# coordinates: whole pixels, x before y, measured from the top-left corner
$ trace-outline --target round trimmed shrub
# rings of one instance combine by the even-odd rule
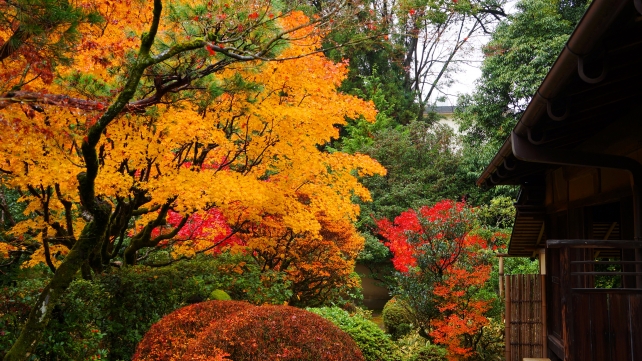
[[[139,344],[133,357],[132,361],[162,361],[176,360],[185,353],[191,341],[197,338],[199,334],[212,324],[229,317],[240,311],[257,307],[245,302],[235,301],[224,301],[214,300],[191,305],[179,309],[167,315],[151,327]],[[223,351],[211,349],[209,356],[223,355]]]
[[[197,339],[193,340],[187,351],[180,360],[185,361],[207,359],[215,350],[223,350],[233,361],[260,361],[269,360],[292,361],[364,361],[362,354],[352,338],[329,321],[317,315],[307,311],[288,306],[262,306],[242,310],[222,321],[216,322],[198,335]]]
[[[412,315],[408,305],[403,301],[394,296],[393,298],[386,303],[382,312],[382,319],[387,332],[395,339],[402,337],[412,331],[413,316]]]
[[[342,330],[350,335],[360,349],[366,361],[394,361],[399,359],[398,352],[398,348],[388,335],[383,332],[376,324],[360,314],[351,314],[344,310],[336,306],[334,307],[308,308],[309,311],[319,315],[330,321]]]
[[[232,300],[232,299],[225,291],[218,289],[213,291],[212,291],[209,298],[211,300],[216,300],[225,301]]]

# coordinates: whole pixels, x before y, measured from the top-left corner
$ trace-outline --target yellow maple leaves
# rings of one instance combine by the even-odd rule
[[[352,225],[359,211],[352,197],[369,200],[369,194],[357,177],[385,173],[383,167],[367,156],[324,152],[319,149],[338,135],[338,127],[349,118],[363,117],[373,121],[376,113],[373,104],[337,91],[348,70],[346,64],[330,62],[319,50],[322,35],[302,13],[295,11],[283,16],[275,12],[274,30],[296,29],[283,36],[289,43],[278,52],[279,61],[251,61],[232,63],[200,79],[200,83],[164,95],[156,105],[140,111],[134,107],[117,117],[105,130],[98,145],[99,170],[95,185],[95,195],[111,205],[113,214],[106,238],[105,252],[118,251],[116,244],[123,234],[115,226],[127,228],[127,236],[132,238],[147,225],[165,226],[157,211],[165,206],[186,217],[216,206],[233,227],[251,227],[245,238],[251,248],[302,260],[291,271],[294,279],[305,279],[300,273],[317,271],[326,278],[338,274],[347,281],[354,259],[363,242]],[[44,104],[14,103],[0,108],[0,156],[4,184],[23,193],[28,219],[12,229],[13,235],[41,239],[47,233],[52,252],[61,258],[88,221],[80,204],[77,175],[86,169],[80,146],[89,129],[112,100],[137,46],[149,12],[149,2],[130,1],[124,2],[101,1],[87,3],[106,19],[102,26],[82,25],[83,37],[74,54],[74,66],[59,66],[54,83],[35,80],[24,89],[63,96]],[[186,6],[175,0],[166,3],[169,13],[162,21],[156,48],[160,52],[189,39],[191,29],[212,21],[242,32],[239,26],[253,26],[264,6],[247,0],[234,6],[247,6],[244,25],[230,18],[224,2],[216,2],[200,14],[191,6],[180,11],[196,13],[180,21],[173,17],[172,6]],[[164,62],[148,71],[149,82],[138,87],[138,98],[147,97],[156,72],[183,68],[187,62],[198,70],[225,60],[225,55],[215,53],[210,57],[202,50]],[[326,261],[335,263],[332,271],[302,259],[320,244]],[[171,250],[176,257],[200,251],[196,243],[180,243]],[[282,253],[279,243],[292,235],[302,246]],[[33,255],[30,265],[43,260],[42,248]],[[66,107],[72,97],[82,106]],[[154,246],[153,239],[140,244],[140,248]],[[21,66],[21,57],[5,67]],[[8,245],[0,243],[0,253],[7,253]],[[262,12],[264,19],[274,13]],[[223,47],[232,46],[222,40]]]

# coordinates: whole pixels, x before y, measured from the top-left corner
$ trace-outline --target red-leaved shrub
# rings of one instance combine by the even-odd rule
[[[208,301],[201,303],[195,304],[181,308],[167,315],[151,327],[139,344],[132,361],[169,361],[178,360],[185,352],[190,342],[211,325],[225,319],[241,310],[256,307],[248,303],[236,301]],[[221,350],[211,349],[207,357],[201,360],[224,360],[224,354]]]
[[[242,310],[222,321],[214,323],[194,339],[181,359],[182,361],[205,360],[216,351],[223,350],[233,361],[270,361],[274,360],[289,361],[364,361],[362,353],[349,335],[322,317],[307,311],[288,306],[261,306]]]

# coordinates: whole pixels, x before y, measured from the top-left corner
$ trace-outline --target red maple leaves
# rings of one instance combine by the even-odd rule
[[[432,314],[429,325],[425,325],[429,330],[434,342],[446,345],[451,360],[465,359],[473,354],[472,345],[467,341],[479,335],[481,329],[490,322],[484,315],[490,308],[491,301],[482,297],[479,292],[489,279],[491,267],[487,260],[479,251],[489,248],[489,241],[472,231],[474,222],[474,210],[462,202],[444,200],[431,207],[422,207],[418,211],[409,210],[396,217],[394,222],[384,219],[377,222],[381,235],[386,239],[385,243],[393,254],[392,265],[406,277],[435,280],[430,288],[436,309],[428,311]],[[430,275],[430,277],[417,277],[422,275]]]
[[[223,214],[216,208],[212,208],[204,214],[196,213],[190,216],[186,223],[171,241],[174,244],[189,241],[193,242],[196,249],[211,248],[211,253],[218,254],[224,248],[228,246],[244,244],[242,240],[232,234],[232,230]],[[156,237],[165,231],[168,232],[180,224],[183,217],[181,214],[170,210],[167,215],[167,223],[171,226],[167,229],[155,228],[152,233],[152,237]],[[163,241],[158,245],[162,247],[167,245],[169,241]]]
[[[447,200],[443,200],[431,207],[424,206],[417,211],[409,210],[396,217],[393,223],[386,219],[376,222],[381,234],[386,240],[385,245],[389,247],[394,256],[392,260],[396,270],[403,272],[408,272],[410,267],[416,266],[418,257],[430,257],[432,261],[430,267],[432,272],[442,272],[455,263],[464,250],[477,247],[486,248],[486,243],[481,237],[469,234],[472,223],[472,210],[464,203]]]

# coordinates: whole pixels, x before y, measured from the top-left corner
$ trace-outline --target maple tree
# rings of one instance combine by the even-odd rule
[[[296,9],[296,1],[277,9],[268,1],[134,1],[104,1],[77,1],[77,9],[101,18],[102,22],[76,22],[77,42],[65,42],[64,52],[71,57],[67,62],[48,62],[47,54],[41,57],[48,67],[31,66],[33,50],[28,43],[12,45],[12,51],[0,65],[0,169],[3,184],[20,193],[27,219],[16,223],[0,243],[2,255],[36,242],[41,246],[31,256],[32,262],[44,261],[54,273],[48,286],[42,291],[18,340],[6,355],[4,360],[25,360],[46,326],[54,306],[80,268],[86,278],[105,269],[115,257],[122,257],[125,264],[136,264],[143,249],[170,247],[175,258],[207,251],[243,232],[269,228],[282,234],[302,235],[311,244],[322,241],[324,230],[340,227],[348,234],[347,248],[330,251],[347,266],[361,242],[349,225],[359,212],[351,197],[369,198],[367,190],[359,183],[357,177],[386,171],[377,163],[366,156],[322,152],[319,147],[339,135],[334,125],[344,123],[346,117],[374,120],[373,104],[336,91],[346,73],[346,64],[329,62],[320,52],[321,39],[329,24],[339,22],[335,11],[344,4],[339,1],[311,19]],[[0,28],[3,45],[20,29],[19,10],[13,9],[16,21]],[[56,43],[67,27],[60,25],[41,35],[43,42]],[[198,222],[208,224],[195,233]]]
[[[360,279],[353,274],[357,253],[363,248],[364,240],[357,232],[350,219],[334,219],[321,211],[317,216],[321,229],[317,232],[306,231],[297,233],[276,223],[273,227],[263,225],[253,228],[249,235],[246,248],[263,271],[272,270],[285,272],[287,280],[291,282],[292,295],[288,304],[300,306],[313,306],[323,304],[330,300],[343,296],[351,289],[360,287]],[[272,282],[269,278],[264,282]]]
[[[393,222],[383,218],[377,222],[381,235],[386,239],[385,243],[393,254],[392,262],[401,275],[397,278],[400,283],[401,296],[408,301],[423,332],[428,335],[437,343],[446,344],[451,360],[465,359],[473,355],[476,343],[481,336],[482,328],[490,322],[484,314],[490,309],[492,301],[479,292],[490,278],[491,263],[484,251],[495,241],[485,239],[474,232],[474,210],[463,202],[443,200],[431,207],[425,206],[416,211],[411,209],[396,217]]]

